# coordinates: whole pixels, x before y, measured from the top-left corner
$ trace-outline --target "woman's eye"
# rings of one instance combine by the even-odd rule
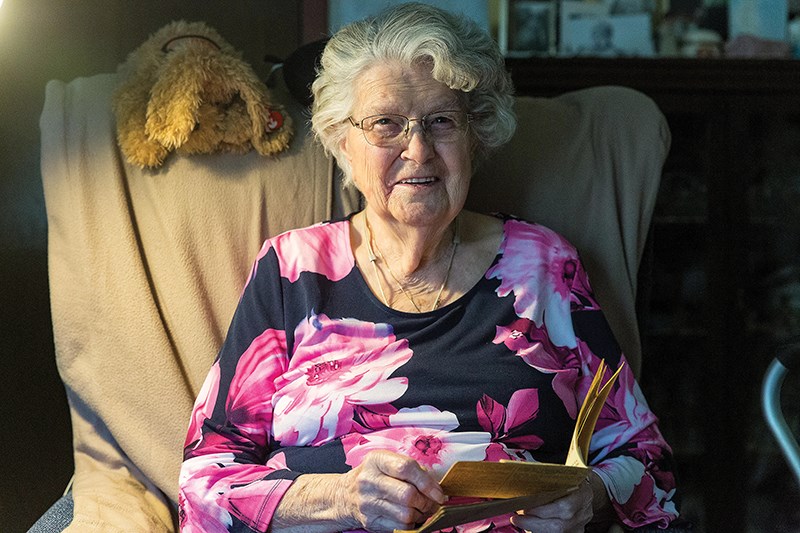
[[[402,126],[398,120],[391,117],[382,117],[374,119],[371,123],[371,128],[374,128],[383,130],[398,129],[402,129]]]
[[[429,127],[439,130],[444,130],[457,127],[457,123],[455,119],[448,115],[438,115],[430,118]]]
[[[375,133],[385,136],[396,136],[401,134],[404,130],[404,126],[400,120],[392,117],[385,116],[383,117],[379,117],[371,121],[369,129]]]

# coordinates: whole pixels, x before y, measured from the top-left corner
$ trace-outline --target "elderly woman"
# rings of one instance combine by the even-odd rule
[[[364,195],[365,209],[346,218],[288,232],[268,240],[258,255],[225,342],[197,400],[187,439],[181,477],[180,516],[184,531],[318,531],[410,529],[448,501],[437,481],[456,460],[564,462],[579,406],[602,359],[614,369],[624,361],[594,297],[576,251],[556,233],[544,227],[505,216],[488,216],[462,210],[476,161],[509,139],[515,129],[511,83],[495,43],[470,21],[425,5],[405,5],[342,29],[328,42],[314,86],[313,129],[327,150],[334,155],[349,182]],[[670,448],[664,441],[632,375],[626,365],[601,415],[591,446],[592,472],[577,492],[539,507],[460,526],[459,530],[583,531],[589,523],[616,520],[632,527],[653,523],[665,527],[676,515]]]

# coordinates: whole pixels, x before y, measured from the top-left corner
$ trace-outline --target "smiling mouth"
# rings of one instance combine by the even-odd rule
[[[422,177],[418,178],[410,178],[398,181],[398,185],[428,185],[437,182],[439,178],[433,177]]]

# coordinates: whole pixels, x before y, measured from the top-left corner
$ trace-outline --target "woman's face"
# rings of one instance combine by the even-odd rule
[[[458,214],[464,205],[472,172],[472,143],[470,134],[466,130],[452,142],[439,142],[426,138],[419,121],[413,121],[408,135],[397,145],[378,147],[367,142],[361,129],[350,127],[341,145],[342,152],[351,165],[353,181],[366,199],[370,211],[390,222],[395,221],[411,226],[436,228],[446,225]],[[378,114],[395,114],[413,118],[420,118],[432,112],[451,110],[465,110],[456,92],[431,77],[429,67],[422,65],[410,68],[388,63],[371,67],[358,78],[352,119],[358,123],[365,117]]]

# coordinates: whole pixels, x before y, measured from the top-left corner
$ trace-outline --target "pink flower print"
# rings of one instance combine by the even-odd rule
[[[489,433],[477,432],[453,432],[459,426],[455,414],[448,412],[441,412],[429,405],[413,409],[401,409],[398,413],[397,426],[362,435],[350,434],[342,438],[347,464],[354,467],[362,463],[369,452],[377,450],[392,451],[415,459],[418,463],[441,477],[452,464],[458,460],[466,460],[481,461],[486,459],[486,450],[490,443]],[[437,422],[429,425],[430,420],[436,418]],[[418,420],[419,425],[413,425],[413,420]]]
[[[185,462],[180,472],[179,515],[181,531],[200,533],[211,531],[226,531],[228,527],[232,525],[232,519],[218,490],[214,490],[214,486],[222,481],[227,474],[224,468],[218,468],[217,463],[228,463],[234,461],[234,455],[230,453],[193,457]],[[214,505],[187,505],[191,498],[186,495],[195,496],[201,494],[214,501]],[[192,475],[193,472],[210,475]]]
[[[295,352],[285,373],[276,379],[275,384],[273,429],[275,437],[283,446],[319,445],[351,431],[356,406],[385,404],[398,399],[408,389],[407,377],[388,378],[392,373],[411,358],[412,353],[406,340],[397,340],[388,324],[375,324],[352,319],[331,320],[326,315],[312,315],[298,325],[295,331]]]
[[[563,402],[567,411],[572,418],[576,418],[579,407],[575,392],[579,374],[578,369],[580,362],[574,350],[554,345],[543,328],[539,328],[531,321],[527,319],[519,319],[510,325],[496,327],[496,336],[493,342],[497,344],[503,343],[512,351],[523,359],[527,364],[541,372],[555,374],[552,383],[555,392]],[[584,348],[584,343],[577,339],[579,350]]]
[[[269,471],[264,467],[240,463],[234,453],[216,453],[193,458],[185,462],[180,474],[181,531],[205,532],[227,531],[232,524],[232,514],[245,523],[254,531],[266,531],[269,525],[268,521],[282,496],[292,484],[291,479],[264,479]],[[285,459],[282,454],[277,454],[267,465],[285,469]],[[191,499],[204,501],[201,505],[185,505]]]
[[[663,448],[657,447],[655,443],[648,442],[646,445],[638,444],[637,448],[630,450],[630,457],[645,465],[645,470],[647,474],[654,482],[653,490],[657,500],[663,503],[666,507],[675,504],[670,501],[675,491],[676,484],[674,472],[662,469],[663,459]],[[645,438],[652,438],[655,432],[650,430]],[[672,512],[669,508],[667,512]],[[661,438],[659,433],[658,437]]]
[[[504,433],[503,428],[505,424],[505,408],[486,394],[484,394],[477,406],[477,415],[478,421],[482,428],[491,434],[493,439],[497,439],[500,435]]]
[[[636,485],[638,484],[645,473],[645,467],[641,462],[632,457],[626,456],[619,456],[592,466],[604,482],[614,500],[619,503],[624,503],[628,501],[633,493]]]
[[[286,461],[286,457],[284,452],[279,452],[274,455],[267,460],[266,465],[270,470],[287,470],[288,468]]]
[[[648,445],[647,449],[639,448],[631,454],[645,465],[650,476],[654,479],[656,486],[669,491],[674,490],[676,486],[675,474],[670,470],[666,470],[662,469],[664,458],[662,448],[657,448]]]
[[[662,507],[660,503],[667,494],[657,488],[654,483],[653,479],[648,476],[643,476],[633,492],[630,498],[621,505],[625,525],[635,528],[646,524],[656,526],[660,528],[666,528],[673,519],[677,517],[677,510],[671,500]]]
[[[503,460],[532,460],[532,456],[527,450],[510,450],[502,442],[491,442],[491,444],[487,447],[484,460],[487,461],[497,462]]]
[[[601,451],[596,459],[600,461],[609,452],[630,442],[636,442],[638,447],[648,447],[650,442],[656,449],[666,445],[656,429],[657,418],[650,410],[639,386],[636,382],[628,364],[621,372],[601,413],[591,445],[592,451]]]
[[[422,436],[418,436],[413,438],[410,444],[410,449],[413,450],[410,455],[416,459],[425,461],[428,457],[434,457],[438,459],[439,453],[442,449],[443,445],[441,440],[438,437],[429,435]]]
[[[259,447],[265,447],[267,443],[267,429],[272,418],[272,408],[270,400],[274,380],[285,371],[287,364],[286,334],[283,330],[267,329],[255,339],[240,357],[229,388],[226,406],[229,422],[237,427],[240,432]]]
[[[539,409],[538,389],[522,389],[513,393],[507,408],[490,397],[485,393],[476,406],[478,421],[482,428],[490,434],[493,441],[497,441],[527,450],[538,449],[543,443],[542,439],[536,435],[524,434],[519,431],[522,425],[537,417]]]
[[[507,326],[496,326],[496,336],[493,342],[497,344],[503,343],[513,352],[524,359],[530,366],[550,372],[567,368],[575,368],[579,367],[579,361],[573,349],[553,344],[545,328],[538,327],[531,320],[522,318]]]
[[[382,405],[368,406],[360,405],[354,406],[354,418],[352,430],[359,433],[368,433],[380,429],[384,429],[390,427],[390,416],[398,412],[396,408],[390,404],[380,404]]]
[[[572,296],[571,301],[573,310],[579,309],[582,310],[600,310],[601,308],[596,299],[589,280],[588,275],[581,262],[576,262],[576,271],[570,285]]]
[[[335,248],[338,241],[342,239],[349,239],[349,233],[348,224],[336,224],[320,223],[303,229],[290,231],[277,236],[264,242],[258,254],[245,284],[247,286],[256,273],[259,261],[274,247],[281,260],[280,271],[282,276],[295,283],[302,272],[311,272],[323,275],[331,281],[338,281],[345,277],[355,266],[353,254],[331,254],[327,251]]]
[[[556,346],[576,347],[576,340],[570,316],[571,289],[579,264],[577,254],[574,248],[556,233],[542,226],[529,224],[514,220],[505,222],[505,235],[502,247],[502,255],[497,264],[487,272],[487,278],[502,280],[496,292],[501,298],[513,294],[515,298],[514,309],[519,317],[531,319],[539,328],[545,323],[550,337]]]
[[[212,366],[198,394],[194,407],[186,439],[184,446],[188,448],[190,445],[194,451],[202,445],[203,434],[202,427],[206,419],[212,416],[219,390],[220,375],[219,362],[217,361]]]
[[[256,479],[248,479],[243,477],[239,480],[234,478],[231,482],[231,486],[227,493],[226,505],[238,519],[248,527],[250,531],[268,531],[270,527],[270,521],[283,495],[294,481],[287,479],[274,480]]]
[[[622,509],[622,515],[629,517],[623,520],[626,525],[632,527],[638,527],[652,522],[653,518],[658,518],[659,527],[665,527],[670,521],[678,516],[678,511],[671,499],[674,494],[674,484],[669,486],[669,490],[665,491],[655,484],[653,479],[647,474],[644,463],[632,457],[623,456],[613,458],[593,466],[593,470],[599,475],[608,489],[613,502]]]
[[[339,281],[350,273],[355,265],[353,254],[332,254],[327,251],[338,248],[336,243],[345,239],[349,241],[349,224],[342,223],[338,224],[321,223],[304,229],[287,232],[273,239],[276,251],[281,259],[281,276],[286,278],[291,282],[296,282],[302,272],[313,272],[324,276],[331,281]]]

